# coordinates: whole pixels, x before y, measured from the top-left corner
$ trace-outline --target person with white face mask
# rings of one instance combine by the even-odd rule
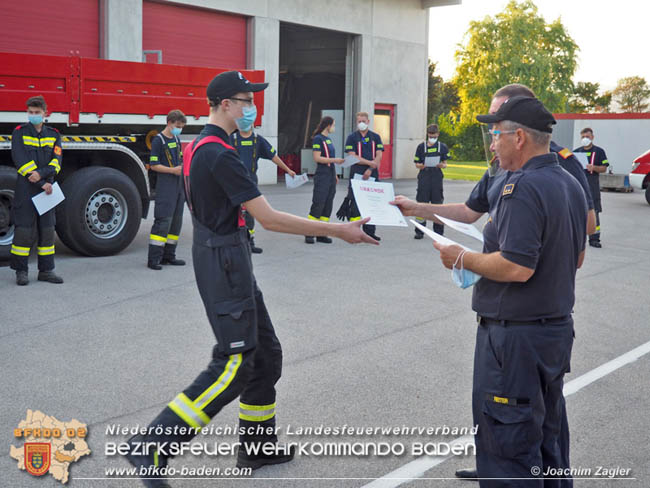
[[[362,180],[367,180],[372,177],[378,180],[378,171],[381,161],[384,147],[380,136],[369,129],[369,116],[367,112],[359,112],[356,116],[357,130],[352,133],[347,137],[345,145],[345,153],[359,158],[359,162],[352,166],[350,172],[350,181],[358,174],[362,175]],[[347,215],[350,221],[356,221],[361,219],[350,182],[346,200],[349,202],[349,209]],[[376,240],[381,240],[375,233],[376,226],[372,225],[364,225],[364,231]],[[337,214],[341,213],[341,208]]]
[[[417,202],[437,204],[442,204],[444,199],[443,192],[443,174],[442,169],[446,167],[449,156],[449,152],[447,146],[438,140],[440,133],[438,125],[434,124],[428,126],[427,131],[427,140],[418,146],[414,158],[414,162],[419,171],[416,198]],[[434,231],[440,234],[444,234],[444,225],[433,221],[433,227]],[[435,158],[439,162],[434,166],[426,166],[426,158]],[[414,239],[423,239],[423,233],[416,227]],[[417,216],[416,219],[421,225],[426,226],[426,220]]]
[[[585,172],[594,204],[594,208],[596,213],[596,232],[589,236],[589,243],[591,247],[600,248],[602,247],[600,240],[600,222],[599,215],[602,211],[599,177],[600,173],[606,172],[609,165],[604,149],[593,144],[594,135],[592,128],[584,128],[580,133],[582,146],[575,149],[574,152],[586,153],[588,159],[588,163]]]

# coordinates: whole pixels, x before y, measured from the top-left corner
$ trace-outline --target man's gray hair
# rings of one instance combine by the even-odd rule
[[[511,130],[522,129],[530,135],[532,140],[535,145],[542,146],[549,146],[552,137],[551,133],[544,132],[533,129],[516,122],[506,120],[502,122],[504,123],[506,130]]]

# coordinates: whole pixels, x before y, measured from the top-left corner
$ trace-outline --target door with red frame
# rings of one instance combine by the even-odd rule
[[[388,179],[392,178],[393,160],[393,141],[395,105],[389,104],[375,104],[373,125],[374,131],[380,135],[384,146],[384,150],[379,170],[379,179]]]

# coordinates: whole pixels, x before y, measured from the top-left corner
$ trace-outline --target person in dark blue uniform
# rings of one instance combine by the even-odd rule
[[[435,243],[444,265],[457,275],[459,284],[473,279],[472,272],[480,277],[473,290],[472,306],[479,322],[474,362],[473,415],[478,428],[476,437],[477,467],[481,487],[521,487],[550,485],[533,469],[562,468],[568,454],[562,451],[561,430],[567,426],[562,388],[564,375],[569,369],[573,339],[573,322],[571,314],[575,299],[575,274],[583,262],[586,239],[587,204],[584,192],[575,178],[567,178],[555,154],[548,151],[554,118],[536,98],[516,96],[506,100],[495,114],[476,117],[480,122],[492,124],[493,147],[503,169],[511,174],[502,188],[497,205],[483,231],[485,241],[482,253],[467,252],[458,245],[445,246]],[[558,481],[554,486],[571,486],[570,480]],[[536,484],[519,478],[540,478]]]
[[[446,167],[449,156],[449,152],[447,146],[438,140],[440,132],[437,124],[432,124],[427,127],[427,141],[418,145],[414,158],[414,163],[419,170],[417,180],[416,201],[424,203],[442,204],[444,199],[443,190],[443,174],[442,169]],[[434,221],[433,226],[433,230],[440,234],[444,234],[444,225]],[[426,166],[426,159],[430,157],[440,159],[436,166]],[[423,239],[423,233],[417,228],[415,230],[415,239]],[[426,226],[426,220],[416,217],[416,219],[421,225]]]
[[[350,134],[347,138],[345,144],[345,153],[351,155],[358,157],[360,161],[350,168],[350,181],[355,178],[355,175],[361,175],[362,179],[366,180],[373,176],[377,182],[379,178],[378,171],[381,161],[384,147],[380,136],[369,129],[369,116],[367,112],[360,112],[356,114],[357,130]],[[350,221],[356,221],[361,219],[360,214],[354,196],[351,184],[349,182],[347,198],[349,203],[349,217]],[[372,225],[367,225],[363,228],[367,234],[380,241],[380,239],[376,234],[376,226]]]
[[[178,110],[171,110],[167,116],[167,127],[152,139],[150,158],[149,162],[151,170],[157,173],[154,219],[149,239],[148,268],[155,270],[162,270],[161,264],[180,266],[186,265],[184,260],[176,258],[176,250],[182,225],[184,206],[184,193],[181,175],[182,169],[182,151],[181,142],[179,137],[187,120],[182,111]]]
[[[47,195],[52,193],[52,185],[62,166],[62,153],[61,136],[57,130],[42,124],[48,107],[43,96],[34,96],[26,101],[29,123],[16,127],[12,134],[11,156],[18,173],[13,204],[15,227],[11,250],[11,268],[16,271],[16,283],[20,286],[28,285],[28,259],[33,242],[37,237],[38,269],[38,280],[58,284],[63,283],[63,279],[54,272],[55,208],[39,216],[31,198],[44,191]]]
[[[276,412],[276,383],[281,376],[282,350],[253,272],[249,241],[241,209],[242,204],[265,229],[297,235],[335,236],[351,243],[378,243],[364,233],[360,227],[368,220],[343,224],[317,222],[274,210],[261,194],[250,173],[242,163],[234,148],[227,142],[230,134],[254,111],[253,93],[265,89],[268,83],[252,84],[238,71],[229,71],[216,76],[207,87],[210,112],[208,123],[197,138],[186,149],[183,170],[186,198],[193,220],[193,264],[198,288],[217,342],[208,365],[187,388],[174,397],[150,424],[151,434],[133,436],[128,442],[130,448],[126,458],[139,470],[150,470],[142,482],[149,487],[168,487],[161,470],[172,456],[163,448],[171,443],[189,442],[226,405],[239,397],[240,447],[237,458],[237,466],[256,469],[265,465],[289,462],[295,451],[278,446],[275,428]],[[273,452],[251,451],[256,447],[272,447]],[[150,445],[148,451],[135,450]]]
[[[336,158],[335,148],[329,135],[335,131],[335,120],[329,116],[325,116],[320,121],[312,136],[313,159],[318,164],[314,177],[314,185],[312,203],[307,219],[326,222],[330,220],[338,179],[334,165],[343,163],[343,158]],[[331,237],[323,236],[317,236],[315,241],[323,243],[332,243]],[[314,244],[314,236],[307,235],[304,240],[308,244]]]
[[[599,215],[602,211],[599,176],[602,173],[606,172],[609,165],[608,159],[604,149],[593,144],[594,135],[592,128],[584,128],[580,133],[582,146],[575,149],[574,152],[586,153],[588,160],[588,164],[584,172],[587,178],[596,213],[596,232],[590,235],[589,240],[590,247],[601,248],[600,235],[600,220]]]
[[[256,134],[253,130],[254,119],[251,123],[247,120],[241,128],[230,136],[230,142],[237,151],[242,162],[251,173],[256,184],[258,183],[257,172],[259,159],[268,159],[278,166],[284,171],[294,177],[296,173],[286,165],[277,154],[275,149],[263,136]],[[250,239],[250,244],[252,253],[259,254],[264,251],[255,245],[255,220],[244,208],[243,212]]]

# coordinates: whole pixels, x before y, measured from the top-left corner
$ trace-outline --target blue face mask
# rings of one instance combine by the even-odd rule
[[[257,117],[257,110],[254,104],[250,107],[244,107],[242,111],[242,117],[236,119],[236,123],[240,131],[248,132],[251,129]]]
[[[28,119],[31,124],[36,125],[43,123],[43,115],[41,114],[28,114]]]
[[[182,128],[174,127],[172,127],[171,130],[172,135],[177,137],[180,136],[181,132],[182,132]]]
[[[458,257],[452,268],[452,279],[457,286],[463,289],[465,289],[477,283],[481,278],[481,276],[471,271],[464,268],[463,258],[465,253],[463,251]],[[455,267],[460,259],[460,268]]]

